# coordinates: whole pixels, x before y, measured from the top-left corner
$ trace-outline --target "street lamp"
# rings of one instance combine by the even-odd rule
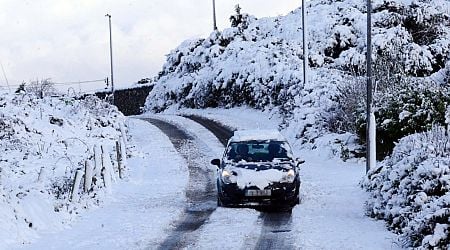
[[[375,116],[373,110],[373,104],[372,81],[372,57],[371,26],[371,15],[372,9],[371,0],[367,0],[367,52],[366,57],[367,77],[366,90],[367,94],[366,105],[366,164],[366,173],[372,168],[374,168],[376,164],[376,131]]]
[[[213,28],[215,32],[217,30],[216,19],[215,3],[215,0],[212,0],[213,6]]]
[[[112,99],[112,103],[114,106],[114,88],[113,71],[113,63],[112,46],[112,41],[111,24],[111,15],[109,14],[104,15],[109,18],[109,29],[110,47],[110,65],[111,83]]]
[[[305,87],[307,82],[307,76],[308,58],[308,51],[306,25],[305,20],[306,22],[306,11],[305,0],[302,0],[302,25],[303,45],[303,87]]]

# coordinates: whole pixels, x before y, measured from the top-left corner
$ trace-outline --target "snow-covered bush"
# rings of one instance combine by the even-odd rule
[[[94,154],[93,149],[95,145],[102,145],[106,154],[114,154],[113,147],[118,139],[123,136],[121,131],[125,118],[115,107],[108,104],[95,97],[89,96],[82,100],[66,97],[51,97],[44,95],[42,99],[32,93],[23,93],[16,95],[0,95],[0,153],[0,210],[3,219],[0,228],[0,235],[2,239],[7,239],[13,243],[28,239],[38,231],[53,227],[60,227],[83,209],[94,206],[100,202],[104,193],[103,185],[100,175],[101,169],[97,169],[95,187],[87,193],[82,190],[73,190],[74,175],[79,169],[84,170],[86,160],[93,161]],[[78,192],[85,193],[74,200],[70,200],[70,193],[72,189],[76,198]]]
[[[434,126],[431,130],[427,132],[411,135],[401,139],[394,149],[393,154],[375,168],[370,170],[363,184],[364,188],[370,193],[370,198],[367,203],[367,210],[369,215],[380,219],[384,219],[392,230],[402,235],[406,246],[420,247],[427,249],[447,249],[450,243],[450,134],[446,128],[439,126]]]
[[[434,123],[444,125],[445,110],[450,101],[450,90],[446,85],[433,82],[427,79],[408,76],[407,64],[401,48],[401,44],[397,44],[395,51],[380,51],[373,64],[374,99],[374,108],[377,125],[377,149],[378,159],[382,160],[387,155],[391,153],[395,143],[404,136],[415,133],[429,130]],[[365,73],[364,67],[359,69],[364,72],[356,72],[352,74],[352,80],[340,84],[336,95],[335,110],[331,116],[330,127],[332,132],[351,132],[359,135],[361,142],[365,142],[366,128],[366,78],[361,76]]]
[[[49,79],[43,79],[45,80],[37,81],[33,81],[28,84],[22,83],[24,84],[18,87],[20,88],[16,91],[19,93],[22,91],[21,86],[25,91],[23,92],[34,95],[36,97],[41,99],[45,97],[45,96],[49,96],[56,93],[56,88],[55,90],[54,83]]]
[[[397,141],[405,136],[419,132],[427,131],[435,124],[445,125],[445,115],[447,106],[450,104],[450,89],[444,86],[430,82],[423,82],[423,80],[411,80],[406,84],[394,85],[386,91],[376,94],[375,107],[375,112],[377,127],[377,150],[378,158],[382,159],[387,155],[391,153],[394,146]],[[361,113],[357,121],[359,138],[365,138],[366,125],[365,120],[364,113]]]

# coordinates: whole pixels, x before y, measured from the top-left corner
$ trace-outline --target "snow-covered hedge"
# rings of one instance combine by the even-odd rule
[[[391,229],[403,236],[405,245],[430,249],[447,249],[450,245],[450,132],[443,127],[434,126],[430,131],[405,137],[396,145],[392,155],[385,160],[376,168],[371,170],[363,184],[364,188],[371,194],[367,206],[369,215],[386,221]]]
[[[90,192],[86,192],[75,200],[71,200],[70,194],[73,188],[74,176],[78,169],[84,170],[85,161],[89,160],[93,166],[93,150],[95,145],[103,145],[103,151],[107,154],[114,155],[113,146],[120,136],[125,118],[115,107],[108,104],[95,97],[89,96],[82,100],[65,97],[45,97],[41,99],[26,93],[15,95],[0,95],[0,153],[0,210],[0,240],[6,244],[26,241],[35,236],[36,232],[54,228],[60,228],[69,220],[82,209],[98,204],[104,192],[100,171],[96,175],[96,184]],[[81,186],[79,190],[74,190],[75,194],[83,192]]]
[[[394,84],[388,89],[375,95],[374,109],[376,118],[377,130],[377,152],[379,160],[392,153],[393,148],[398,141],[405,136],[416,133],[430,130],[434,124],[445,125],[446,106],[450,104],[450,90],[448,86],[422,80],[412,80],[408,82],[400,84],[396,86]],[[365,112],[365,108],[361,107],[355,110],[357,114],[356,125],[356,131],[360,138],[364,141],[366,131]]]

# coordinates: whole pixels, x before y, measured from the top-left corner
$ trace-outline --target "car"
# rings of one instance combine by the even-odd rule
[[[231,207],[241,207],[286,208],[291,209],[300,202],[300,181],[299,166],[305,162],[298,159],[294,159],[290,145],[284,137],[276,130],[241,130],[235,132],[228,142],[225,150],[222,159],[212,159],[211,164],[217,166],[217,200],[218,206]]]

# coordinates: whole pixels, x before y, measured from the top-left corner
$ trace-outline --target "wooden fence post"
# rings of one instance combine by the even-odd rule
[[[80,185],[82,177],[82,173],[83,174],[81,169],[78,169],[76,172],[73,185],[72,188],[71,199],[70,199],[72,202],[78,200],[79,195],[78,192]]]
[[[123,123],[120,123],[120,131],[123,139],[123,143],[126,145],[124,145],[125,147],[125,149],[128,143],[127,139],[126,134],[125,128]]]
[[[101,148],[97,143],[94,147],[94,175],[100,177],[102,170],[103,166],[102,165],[102,152]]]
[[[116,141],[116,154],[118,166],[119,176],[120,179],[122,179],[122,157],[121,146],[119,142],[120,141]]]
[[[84,191],[87,192],[88,192],[91,190],[92,184],[93,170],[91,165],[89,161],[87,160],[86,159],[85,164],[84,187]]]

